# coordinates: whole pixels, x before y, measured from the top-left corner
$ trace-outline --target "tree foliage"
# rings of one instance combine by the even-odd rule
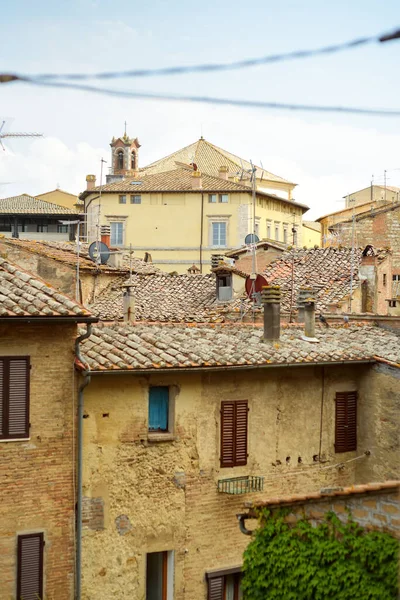
[[[300,520],[293,526],[288,525],[284,520],[287,510],[271,515],[269,511],[264,511],[260,514],[261,522],[244,554],[244,573],[242,585],[245,600],[392,600],[398,599],[398,563],[399,545],[397,540],[389,534],[375,531],[367,532],[352,519],[350,514],[347,523],[342,523],[333,512],[328,512],[322,522],[315,527],[306,520]]]

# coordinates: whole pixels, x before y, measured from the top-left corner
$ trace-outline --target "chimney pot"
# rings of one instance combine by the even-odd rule
[[[281,295],[280,286],[262,286],[261,299],[264,309],[264,340],[278,340],[280,337],[280,303]]]
[[[314,296],[313,289],[310,287],[301,286],[299,290],[298,295],[297,305],[298,309],[298,316],[297,321],[300,323],[304,323],[305,319],[305,303],[307,298]]]
[[[96,183],[96,176],[92,174],[88,174],[86,177],[87,186],[87,190],[91,190],[95,187]]]
[[[123,316],[124,322],[133,324],[135,321],[135,302],[132,290],[132,287],[129,281],[123,285],[124,290],[123,293]]]
[[[304,307],[304,315],[305,331],[305,335],[301,337],[306,341],[313,342],[320,342],[315,336],[315,297],[313,292],[309,296],[305,298]]]
[[[109,248],[110,246],[110,225],[102,225],[100,229],[101,237],[101,242],[108,246]]]
[[[191,175],[192,189],[201,189],[202,187],[202,176],[201,171],[195,170],[197,171],[193,171]]]
[[[227,180],[228,178],[228,174],[229,170],[227,166],[222,166],[218,169],[219,177],[222,179]]]

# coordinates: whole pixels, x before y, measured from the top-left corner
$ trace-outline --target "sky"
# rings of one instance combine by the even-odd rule
[[[44,134],[43,138],[5,141],[6,151],[0,151],[0,198],[25,193],[35,195],[60,187],[74,194],[84,190],[86,173],[95,173],[99,182],[101,157],[109,162],[111,137],[123,135],[125,120],[130,137],[138,137],[141,144],[139,160],[141,167],[197,140],[202,134],[207,140],[297,184],[293,198],[311,207],[304,217],[309,220],[343,207],[342,196],[370,185],[373,176],[376,183],[383,184],[385,169],[388,185],[400,185],[400,117],[380,117],[214,106],[192,103],[116,98],[87,92],[39,87],[17,82],[0,85],[0,120],[6,120],[5,131],[36,131]],[[0,73],[38,74],[47,73],[86,73],[234,61],[247,58],[318,47],[390,31],[400,26],[400,5],[398,0],[337,0],[331,3],[324,0],[255,0],[248,4],[234,0],[204,0],[199,5],[178,0],[118,0],[35,0],[15,0],[2,7],[2,40],[0,56]],[[337,54],[285,62],[237,71],[89,82],[118,89],[156,93],[200,95],[290,103],[400,109],[400,79],[398,75],[400,40],[381,44],[373,44]]]

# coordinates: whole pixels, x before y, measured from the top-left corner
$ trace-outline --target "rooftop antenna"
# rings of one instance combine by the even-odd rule
[[[296,216],[294,210],[292,213],[293,220],[292,221],[292,251],[291,249],[292,254],[291,275],[291,284],[290,305],[289,318],[289,322],[292,323],[292,316],[294,301],[294,276],[295,254],[296,231],[295,222]]]
[[[262,168],[262,172],[261,176],[260,181],[262,181],[264,173],[263,165],[261,159],[260,160],[260,164]]]
[[[101,202],[102,182],[103,168],[103,164],[108,162],[101,157],[100,182],[99,198],[98,207],[97,225],[96,244],[96,249],[97,253],[96,260],[96,264],[101,265],[100,240],[100,226],[101,206]]]
[[[127,123],[128,122],[124,121],[124,137],[126,137],[127,133]]]
[[[14,138],[39,137],[43,137],[43,134],[34,132],[33,133],[19,132],[9,132],[7,133],[3,132],[4,127],[6,122],[4,119],[0,127],[0,144],[4,152],[5,148],[3,144],[3,140],[7,138]]]

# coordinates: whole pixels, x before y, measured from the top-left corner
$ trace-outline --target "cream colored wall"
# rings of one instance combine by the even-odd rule
[[[321,247],[321,234],[322,233],[304,225],[302,227],[302,245],[308,248],[312,248],[315,246]]]
[[[365,189],[348,195],[345,199],[346,207],[352,208],[354,206],[371,202],[395,202],[400,200],[399,192],[395,192],[391,190],[386,189],[382,186],[372,186]]]
[[[142,257],[146,251],[151,253],[153,262],[165,271],[176,271],[184,274],[192,264],[200,265],[201,208],[202,202],[202,193],[152,193],[141,195],[142,203],[138,205],[130,204],[130,197],[127,193],[127,204],[119,204],[119,194],[104,194],[101,199],[100,220],[101,224],[119,220],[124,222],[124,246],[131,244],[136,256]],[[203,220],[203,273],[210,270],[211,254],[242,246],[246,233],[252,232],[252,223],[251,194],[246,192],[229,194],[229,203],[208,203],[208,193],[204,193]],[[301,246],[301,224],[302,214],[300,209],[273,199],[263,199],[257,198],[256,215],[259,222],[259,238],[267,237],[267,219],[279,225],[279,241],[283,241],[283,228],[284,222],[290,230],[293,219],[292,212],[296,213],[295,219],[298,226],[298,245]],[[211,223],[213,219],[226,219],[228,224],[227,233],[227,247],[221,248],[211,246]],[[95,237],[98,206],[97,198],[88,208],[89,237]],[[90,199],[90,195],[86,200],[87,205]],[[140,191],[134,190],[136,194]]]
[[[84,495],[88,503],[92,497],[104,503],[104,528],[92,527],[90,521],[85,522],[83,549],[83,598],[143,600],[145,592],[145,565],[147,552],[170,550],[175,552],[175,600],[201,600],[206,598],[205,571],[241,564],[243,551],[250,540],[239,531],[236,514],[243,511],[243,503],[277,495],[314,491],[324,487],[340,486],[367,481],[368,465],[375,460],[373,455],[345,465],[343,469],[322,469],[315,459],[321,451],[325,467],[353,458],[380,442],[370,436],[377,434],[373,426],[364,427],[365,412],[373,409],[378,383],[370,397],[368,382],[375,374],[370,366],[321,367],[317,366],[228,372],[154,375],[148,377],[108,375],[93,377],[85,392],[84,449]],[[219,463],[220,427],[220,402],[226,400],[247,399],[249,404],[248,465],[243,467],[221,468]],[[148,385],[177,385],[173,440],[157,443],[147,440]],[[336,391],[361,390],[358,408],[359,430],[358,451],[337,455],[334,451],[334,399]],[[217,493],[217,480],[243,475],[265,476],[264,492],[235,496]],[[388,451],[381,453],[380,477],[383,481],[399,459]],[[382,383],[380,394],[395,388],[390,378]],[[129,519],[131,528],[121,532],[119,521],[121,517]],[[379,426],[379,436],[386,435],[383,421]],[[394,395],[387,397],[390,405]]]
[[[55,190],[53,191],[36,196],[36,198],[59,205],[65,207],[69,208],[73,210],[77,210],[75,205],[78,200],[78,197],[68,193],[61,190]]]

